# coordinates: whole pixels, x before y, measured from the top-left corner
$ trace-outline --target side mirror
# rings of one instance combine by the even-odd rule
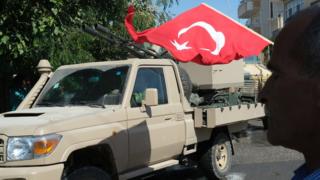
[[[158,92],[156,88],[147,88],[145,91],[145,97],[143,101],[143,104],[146,106],[154,106],[158,105]]]
[[[106,94],[103,96],[102,105],[104,108],[105,106],[106,105],[115,105],[119,104],[120,100],[120,94]]]

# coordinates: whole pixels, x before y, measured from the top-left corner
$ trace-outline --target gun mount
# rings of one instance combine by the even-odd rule
[[[163,58],[167,58],[174,59],[168,54],[168,50],[160,53],[150,48],[146,48],[141,45],[137,44],[136,43],[119,36],[111,32],[108,28],[98,24],[94,25],[94,26],[90,27],[86,25],[83,26],[83,31],[89,34],[102,39],[111,45],[120,47],[125,48],[126,52],[127,51],[134,56],[138,58],[144,58],[144,59],[148,58],[157,59]]]

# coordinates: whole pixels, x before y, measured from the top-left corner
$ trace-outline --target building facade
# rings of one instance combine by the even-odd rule
[[[252,29],[258,33],[269,39],[274,41],[276,37],[285,24],[287,22],[298,12],[302,10],[311,6],[318,5],[320,6],[320,0],[241,0],[238,9],[238,17],[241,19],[247,19],[246,27],[247,26]],[[262,62],[266,59],[269,59],[269,53],[259,56]]]
[[[282,28],[284,23],[284,4],[282,0],[242,0],[238,8],[238,14],[239,18],[246,19],[248,19],[246,25],[250,28],[261,34],[269,39],[273,39],[275,32]]]
[[[246,25],[250,28],[261,34],[266,37],[272,40],[276,37],[277,34],[282,28],[287,21],[298,12],[308,7],[316,5],[320,5],[320,0],[241,0],[240,4],[238,8],[238,14],[239,18],[244,19],[248,19]]]

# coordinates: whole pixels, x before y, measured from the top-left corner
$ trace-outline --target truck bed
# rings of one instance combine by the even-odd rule
[[[196,107],[194,110],[195,127],[198,128],[206,127],[209,128],[214,128],[219,126],[231,124],[252,119],[260,118],[265,116],[264,109],[264,105],[260,103],[255,103],[257,104],[244,104],[232,106],[220,107],[200,106]]]

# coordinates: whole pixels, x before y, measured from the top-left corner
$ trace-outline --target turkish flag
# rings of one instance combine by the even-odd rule
[[[136,32],[133,24],[134,10],[133,6],[129,6],[125,22],[126,27],[133,40],[139,43],[148,42],[161,46],[168,50],[174,57],[176,59],[183,62],[193,61],[199,64],[204,64],[208,65],[213,64],[225,64],[237,59],[250,56],[257,55],[268,45],[272,43],[272,42],[237,22],[226,16],[220,12],[205,4],[202,4],[185,12],[173,19],[157,27],[148,29],[141,32]]]

